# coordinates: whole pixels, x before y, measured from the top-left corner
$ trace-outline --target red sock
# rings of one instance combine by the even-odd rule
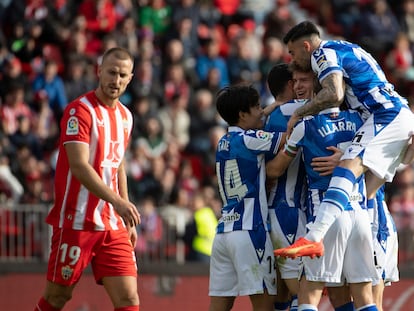
[[[128,306],[116,308],[115,307],[114,311],[139,311],[139,305],[135,306]]]
[[[56,308],[52,306],[42,297],[41,297],[39,301],[34,310],[35,311],[59,311],[62,309]]]

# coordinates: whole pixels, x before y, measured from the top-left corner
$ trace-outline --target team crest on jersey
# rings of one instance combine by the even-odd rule
[[[256,133],[256,137],[261,140],[270,140],[271,138],[271,133],[260,130],[259,129]]]
[[[69,265],[62,267],[61,274],[63,279],[65,280],[69,280],[71,277],[73,273],[73,269],[68,266]]]
[[[68,120],[67,122],[66,135],[77,135],[79,132],[79,122],[77,117],[73,116],[71,116]]]

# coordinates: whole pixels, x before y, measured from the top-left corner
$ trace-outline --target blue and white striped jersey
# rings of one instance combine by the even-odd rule
[[[339,108],[333,108],[322,111],[318,115],[306,117],[295,126],[285,146],[283,151],[293,156],[300,150],[302,150],[302,156],[305,164],[308,186],[308,194],[307,209],[308,221],[313,221],[315,214],[315,210],[320,204],[323,198],[325,192],[328,188],[331,176],[320,176],[318,172],[315,172],[310,164],[313,158],[332,155],[332,151],[325,149],[330,146],[335,146],[343,151],[348,145],[363,122],[359,114],[355,111],[339,111]],[[364,179],[363,174],[359,179],[359,184],[358,193],[356,197],[350,198],[351,201],[359,203],[362,208],[366,208],[365,199],[366,201]],[[350,203],[345,210],[353,209]]]
[[[279,208],[292,207],[299,208],[305,210],[306,187],[306,179],[303,162],[299,153],[289,166],[283,175],[278,178],[275,185],[270,191],[268,201],[269,208]],[[264,129],[270,132],[286,132],[287,128],[287,124],[294,111],[298,108],[306,104],[309,100],[307,99],[294,99],[296,100],[289,101],[275,109],[269,116]],[[270,160],[273,156],[273,154],[270,158],[266,157],[266,160]]]
[[[295,126],[284,148],[284,152],[294,156],[301,148],[307,175],[308,183],[308,187],[312,189],[327,190],[331,176],[320,176],[319,172],[314,171],[311,165],[312,159],[316,157],[328,156],[332,155],[332,151],[325,149],[330,146],[335,146],[342,150],[351,142],[356,132],[363,123],[362,119],[356,111],[341,111],[337,108],[331,108],[323,111],[318,115],[306,117]]]
[[[329,40],[331,41],[322,41],[320,48],[312,52],[311,63],[313,70],[317,75],[320,82],[331,73],[341,71],[343,75],[346,86],[345,101],[349,108],[357,110],[363,115],[364,119],[369,115],[380,110],[387,109],[388,112],[391,108],[399,111],[402,105],[406,105],[408,102],[394,91],[394,86],[388,82],[383,71],[375,59],[358,45],[345,41]]]
[[[245,130],[231,125],[228,129],[228,133],[221,138],[218,144],[216,154],[216,171],[220,194],[222,199],[223,205],[217,229],[217,233],[229,232],[239,230],[254,230],[263,225],[267,228],[268,214],[267,199],[265,185],[266,172],[265,167],[265,153],[276,153],[280,145],[282,134],[266,132],[262,130]]]

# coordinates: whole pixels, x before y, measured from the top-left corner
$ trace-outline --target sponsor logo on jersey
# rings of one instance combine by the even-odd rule
[[[363,200],[363,197],[361,193],[357,192],[353,193],[351,193],[349,197],[349,201],[352,202],[359,202]]]
[[[240,219],[240,214],[238,213],[233,214],[223,215],[222,220],[224,222],[230,222],[239,221]]]
[[[67,122],[66,135],[77,135],[79,132],[79,122],[77,117],[73,116],[71,116],[68,120]]]
[[[62,267],[61,274],[63,279],[65,280],[69,280],[71,277],[73,273],[73,269],[68,266],[69,265]]]
[[[260,130],[259,129],[256,133],[256,137],[261,140],[270,140],[271,138],[272,133],[271,135],[271,133]]]

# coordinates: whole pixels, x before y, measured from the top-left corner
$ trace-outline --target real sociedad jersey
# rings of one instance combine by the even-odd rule
[[[293,160],[283,175],[276,179],[276,183],[270,190],[268,201],[269,208],[277,208],[294,207],[302,209],[305,209],[306,187],[306,179],[304,165],[299,153]],[[286,132],[287,128],[287,124],[290,118],[296,109],[306,104],[310,100],[306,99],[294,99],[296,100],[289,101],[278,107],[269,115],[264,128],[265,131],[274,132]],[[266,156],[266,160],[273,158],[273,154],[269,156]]]
[[[309,188],[316,189],[327,190],[331,176],[320,176],[320,173],[313,170],[311,163],[314,157],[332,156],[332,151],[325,149],[331,145],[343,150],[345,148],[344,143],[350,143],[358,129],[363,123],[362,119],[356,111],[341,111],[337,108],[323,110],[320,114],[306,117],[295,126],[290,137],[287,141],[283,151],[294,156],[301,147],[306,170]]]
[[[228,129],[228,133],[221,138],[218,144],[216,154],[216,171],[219,189],[223,205],[217,229],[217,233],[229,232],[237,230],[254,230],[263,225],[267,228],[268,213],[267,200],[265,185],[266,172],[265,167],[265,153],[277,153],[277,151],[282,137],[282,133],[272,133],[261,130],[245,130],[231,125]]]
[[[346,41],[332,41],[322,41],[320,48],[313,52],[311,58],[311,64],[313,70],[321,81],[333,72],[341,71],[343,75],[346,85],[345,96],[345,101],[350,108],[357,110],[362,114],[364,118],[371,114],[384,109],[399,111],[402,105],[406,105],[408,102],[394,91],[394,86],[388,82],[383,71],[375,59],[367,52],[357,45]]]
[[[306,117],[295,126],[285,146],[283,151],[295,157],[299,149],[302,149],[302,155],[305,165],[310,196],[316,195],[320,196],[321,202],[323,194],[328,188],[331,176],[322,176],[314,170],[311,164],[313,157],[332,156],[332,151],[325,149],[330,146],[335,146],[343,151],[352,140],[355,134],[363,122],[359,114],[355,111],[339,111],[339,108],[331,108],[323,111],[318,115]],[[362,176],[359,193],[365,194],[363,180]],[[312,202],[315,199],[310,199],[309,214],[312,214]],[[351,208],[349,205],[347,209]]]

